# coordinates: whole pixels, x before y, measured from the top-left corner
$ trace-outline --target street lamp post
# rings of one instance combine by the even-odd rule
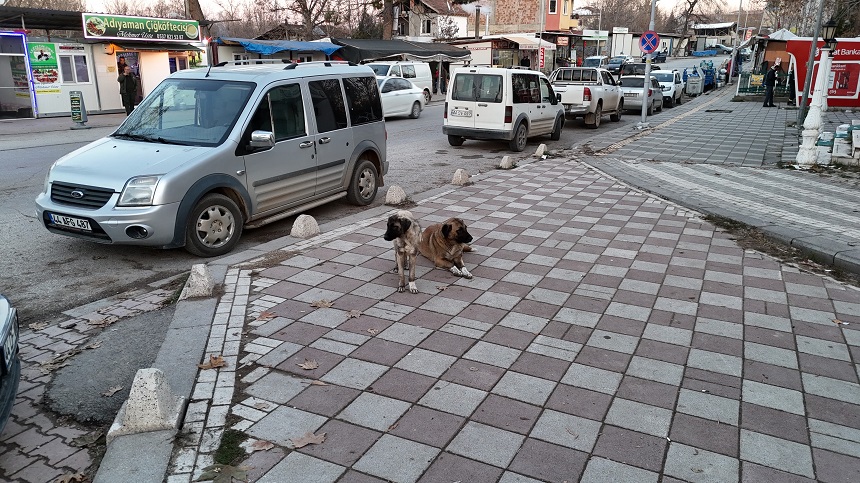
[[[650,128],[649,124],[647,121],[647,109],[646,104],[648,100],[648,92],[651,87],[650,76],[653,53],[649,54],[646,54],[646,62],[645,73],[643,81],[642,103],[641,112],[641,121],[634,127],[640,130]],[[649,31],[654,31],[655,25],[655,14],[656,2],[659,0],[651,0],[651,13],[649,27]],[[660,94],[662,97],[662,90]]]
[[[815,80],[815,85],[809,110],[803,123],[802,142],[796,158],[797,165],[810,166],[817,163],[817,157],[816,142],[821,131],[822,119],[822,114],[827,108],[826,100],[828,87],[827,83],[829,76],[831,63],[830,52],[836,45],[835,33],[837,25],[832,18],[822,26],[822,33],[825,44],[821,51],[821,55]],[[817,44],[817,37],[813,42]]]

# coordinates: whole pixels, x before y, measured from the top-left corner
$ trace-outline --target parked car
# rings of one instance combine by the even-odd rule
[[[411,61],[376,61],[365,65],[367,65],[372,68],[377,76],[397,77],[401,77],[410,81],[423,91],[425,99],[424,103],[425,105],[431,101],[431,95],[433,82],[433,78],[429,64],[427,62]]]
[[[244,228],[257,227],[344,197],[353,204],[363,206],[372,203],[387,171],[385,122],[376,78],[370,67],[327,61],[284,65],[225,66],[177,71],[160,83],[113,133],[59,159],[49,169],[43,191],[36,199],[38,218],[50,232],[101,243],[139,245],[167,248],[184,246],[190,253],[204,257],[225,255],[235,247]]]
[[[18,356],[18,343],[19,331],[17,314],[16,310],[4,296],[0,294],[0,434],[1,436],[12,409],[16,396],[20,378],[21,368]]]
[[[619,55],[611,58],[605,67],[611,74],[616,75],[619,73],[621,66],[627,63],[633,62],[633,57],[628,55]]]
[[[599,127],[603,115],[609,114],[612,122],[619,122],[623,107],[623,96],[613,76],[606,70],[598,68],[578,67],[559,67],[550,76],[550,82],[554,90],[560,97],[566,118],[573,119],[580,117],[584,118],[586,126],[593,129]]]
[[[641,109],[643,102],[643,85],[646,76],[632,75],[621,78],[620,83],[624,98],[624,108],[630,110]],[[661,112],[663,107],[663,99],[661,87],[657,80],[652,76],[650,79],[649,87],[647,91],[647,98],[645,101],[647,115],[652,115],[654,111]]]
[[[646,63],[628,63],[623,65],[622,64],[619,74],[619,78],[630,75],[645,75]]]
[[[609,59],[606,55],[596,55],[587,57],[583,61],[581,67],[605,68],[608,63]]]
[[[409,117],[414,119],[419,117],[425,105],[425,97],[423,91],[411,82],[405,79],[398,77],[377,77],[377,80],[381,95],[384,117],[388,117],[408,115]]]
[[[662,51],[658,52],[653,52],[652,63],[665,63],[667,59],[668,53],[667,51]],[[641,56],[641,62],[646,62],[648,53]]]
[[[657,80],[661,87],[664,104],[671,108],[682,103],[684,84],[680,72],[674,69],[672,70],[658,70],[650,72]]]
[[[519,152],[524,151],[528,138],[548,134],[552,140],[559,140],[565,119],[564,110],[546,76],[541,72],[524,69],[481,67],[464,67],[454,70],[446,98],[443,123],[443,132],[452,146],[461,146],[465,139],[492,139],[507,140],[512,151]]]
[[[731,54],[731,53],[733,49],[732,47],[721,44],[716,44],[709,47],[707,48],[711,50],[716,50],[718,53],[723,54]]]

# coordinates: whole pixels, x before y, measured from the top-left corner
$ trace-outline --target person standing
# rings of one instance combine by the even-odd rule
[[[118,81],[120,85],[120,94],[122,99],[122,103],[125,108],[127,115],[130,115],[134,108],[137,92],[137,82],[131,71],[131,67],[126,65],[123,71],[118,77]]]
[[[764,77],[765,93],[763,107],[776,107],[773,102],[775,85],[779,68],[779,64],[776,64],[768,70]]]

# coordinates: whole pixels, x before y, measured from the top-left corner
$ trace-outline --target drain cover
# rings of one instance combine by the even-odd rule
[[[705,112],[714,113],[729,113],[733,112],[733,110],[719,109],[707,109],[709,110],[705,110]]]

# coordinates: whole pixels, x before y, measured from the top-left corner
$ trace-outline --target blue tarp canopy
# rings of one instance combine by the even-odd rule
[[[326,42],[314,42],[279,40],[262,40],[238,38],[220,37],[215,40],[220,45],[240,45],[248,52],[258,53],[264,55],[271,55],[283,51],[292,51],[311,52],[316,51],[325,53],[327,56],[341,48],[341,46]]]

